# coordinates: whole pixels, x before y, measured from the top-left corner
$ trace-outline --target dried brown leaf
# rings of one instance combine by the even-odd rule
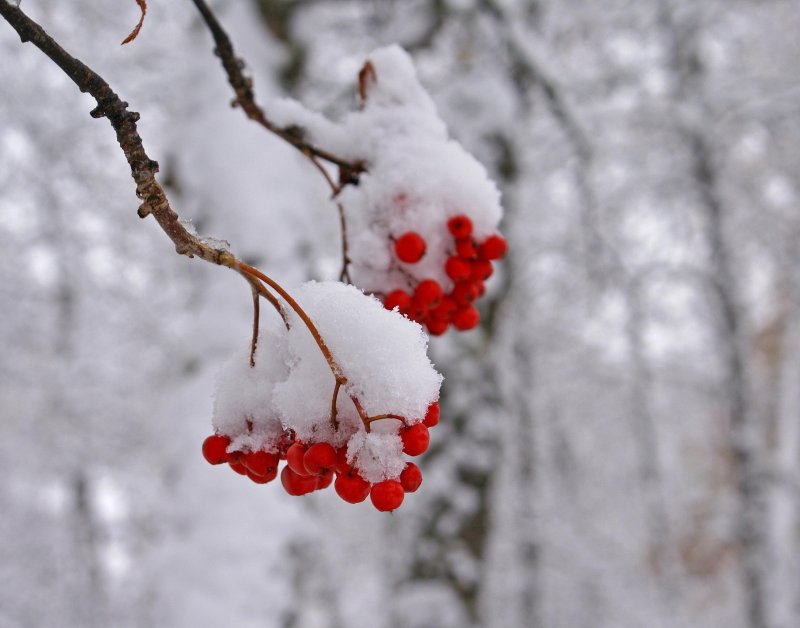
[[[124,45],[134,40],[138,35],[142,27],[145,16],[147,11],[147,7],[146,0],[135,0],[140,8],[141,12],[141,16],[139,22],[131,33],[122,41],[121,45]]]

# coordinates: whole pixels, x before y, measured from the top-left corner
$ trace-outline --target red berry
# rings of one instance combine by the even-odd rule
[[[453,236],[458,239],[463,239],[469,237],[472,232],[472,221],[466,216],[462,215],[458,215],[448,220],[447,225],[448,229]]]
[[[400,482],[404,491],[408,493],[414,492],[418,489],[422,482],[422,475],[420,469],[413,462],[407,463],[400,476]]]
[[[288,494],[294,496],[300,496],[316,490],[318,478],[314,476],[303,476],[296,473],[288,466],[285,466],[281,473],[281,483]]]
[[[371,500],[376,509],[382,512],[391,511],[396,509],[402,504],[404,496],[404,491],[402,485],[397,480],[387,480],[376,484],[372,487],[370,494]]]
[[[316,476],[316,483],[315,490],[321,490],[325,489],[329,487],[333,480],[334,474],[333,470],[330,470],[320,475]]]
[[[228,463],[230,467],[237,473],[241,475],[247,475],[247,470],[241,462],[232,460]]]
[[[480,288],[476,282],[470,281],[461,281],[456,284],[452,292],[452,298],[457,305],[458,306],[465,306],[469,305],[478,298]],[[453,310],[451,317],[456,313]]]
[[[452,321],[454,326],[461,331],[469,330],[477,326],[480,320],[480,315],[477,309],[474,306],[470,305],[457,311],[453,317]]]
[[[429,428],[435,426],[439,423],[440,413],[440,407],[438,402],[434,402],[428,406],[424,420],[423,419],[423,424]]]
[[[493,268],[491,262],[487,260],[477,260],[472,263],[470,274],[470,279],[479,281],[487,279],[493,274]]]
[[[507,251],[507,243],[505,239],[498,234],[493,234],[486,238],[484,242],[479,245],[479,254],[487,260],[495,260],[503,258]]]
[[[414,302],[427,309],[436,308],[443,297],[443,291],[439,283],[434,280],[427,279],[420,282],[417,286],[414,292]]]
[[[253,474],[259,476],[266,476],[272,474],[277,468],[279,461],[278,455],[264,451],[249,452],[241,457],[241,461],[248,471]]]
[[[449,320],[458,308],[457,304],[453,298],[449,296],[444,296],[441,301],[438,307],[431,311],[430,316],[433,318],[443,320]]]
[[[345,501],[352,504],[359,503],[365,500],[370,493],[370,484],[354,471],[353,473],[346,473],[338,476],[334,485],[335,490],[339,497]]]
[[[225,463],[229,460],[227,449],[231,442],[229,437],[222,435],[215,434],[210,436],[205,439],[202,445],[202,453],[207,462],[213,465]]]
[[[277,467],[273,467],[271,471],[264,475],[259,475],[252,472],[248,469],[246,474],[249,479],[258,484],[265,484],[274,480],[277,476]]]
[[[340,448],[336,450],[337,458],[335,469],[336,473],[341,475],[347,473],[352,467],[347,461],[347,447],[345,446]]]
[[[416,263],[422,258],[426,250],[426,244],[424,239],[416,232],[411,231],[400,236],[395,242],[395,252],[399,260],[408,263]]]
[[[294,443],[287,451],[286,457],[288,466],[295,473],[302,476],[306,476],[310,475],[306,469],[303,462],[306,451],[306,447],[300,443]]]
[[[315,475],[324,475],[333,469],[337,460],[336,450],[328,443],[317,443],[308,448],[303,457],[303,464],[308,473]]]
[[[478,251],[475,245],[471,239],[462,239],[456,241],[456,252],[459,257],[466,260],[471,261],[477,258],[478,254]]]
[[[449,321],[445,319],[431,318],[426,320],[426,326],[430,335],[435,336],[439,336],[443,335],[446,331],[449,325]]]
[[[448,258],[445,264],[445,271],[448,277],[454,281],[458,281],[467,279],[470,277],[471,267],[470,263],[460,257],[455,256]]]
[[[411,306],[412,301],[411,296],[402,290],[394,290],[385,297],[384,305],[387,310],[393,310],[396,306],[401,314],[407,314]]]
[[[428,448],[430,441],[430,437],[428,427],[422,423],[418,423],[413,425],[401,428],[400,435],[403,445],[403,452],[411,456],[417,456],[425,452]]]

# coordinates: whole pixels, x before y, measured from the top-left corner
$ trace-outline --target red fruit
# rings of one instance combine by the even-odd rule
[[[229,464],[230,468],[234,470],[237,473],[241,475],[247,475],[247,470],[241,462],[231,460],[228,464]]]
[[[340,448],[336,450],[337,460],[335,466],[335,472],[341,475],[347,473],[352,467],[347,461],[347,446]]]
[[[325,489],[329,487],[333,480],[334,475],[333,470],[329,470],[329,471],[323,474],[316,477],[316,483],[315,490],[321,490]]]
[[[403,489],[406,493],[414,492],[418,489],[422,482],[422,475],[420,469],[412,462],[407,463],[400,476],[400,482]]]
[[[457,306],[467,306],[477,299],[480,291],[478,283],[471,281],[463,281],[456,284],[452,292],[452,298]],[[453,310],[451,317],[456,313]]]
[[[277,476],[277,467],[273,467],[271,471],[264,475],[259,475],[252,472],[248,469],[246,474],[249,479],[258,484],[265,484],[274,480]]]
[[[449,296],[443,296],[440,305],[430,312],[430,316],[433,318],[443,320],[449,320],[458,308],[457,304],[453,298]]]
[[[424,419],[422,424],[429,428],[435,426],[439,423],[440,413],[440,407],[438,402],[433,402],[435,403],[430,404],[428,408]]]
[[[301,476],[306,476],[310,475],[306,469],[303,462],[306,451],[306,447],[300,443],[294,443],[287,451],[286,458],[288,467],[295,473]]]
[[[461,331],[469,330],[477,326],[480,320],[480,315],[477,309],[474,306],[470,305],[457,311],[453,317],[452,321],[454,326]]]
[[[303,464],[307,472],[313,475],[324,475],[331,472],[337,461],[337,457],[336,450],[328,443],[317,443],[308,448],[303,457]]]
[[[202,453],[207,462],[213,465],[221,464],[229,461],[230,458],[227,452],[227,449],[231,442],[229,437],[222,435],[215,434],[210,436],[205,439],[202,445]]]
[[[424,239],[416,232],[411,231],[400,236],[395,242],[395,252],[399,260],[408,263],[416,263],[422,258],[426,250],[426,244]]]
[[[281,473],[281,483],[288,494],[294,496],[300,496],[316,490],[318,478],[314,476],[301,476],[294,472],[289,466],[285,466]]]
[[[484,242],[479,245],[478,249],[481,256],[488,260],[495,260],[503,258],[507,251],[507,242],[503,237],[497,234],[493,234],[486,238]]]
[[[435,336],[441,336],[446,332],[449,325],[449,321],[445,319],[430,318],[426,320],[426,326],[430,335]]]
[[[456,241],[456,252],[459,257],[466,260],[471,261],[477,258],[478,254],[477,248],[471,239],[462,239]]]
[[[371,489],[370,494],[371,500],[376,509],[382,512],[391,511],[396,509],[402,504],[404,496],[404,491],[402,485],[397,480],[387,480],[376,484]]]
[[[334,486],[336,493],[345,501],[352,504],[359,503],[365,500],[370,493],[370,484],[355,472],[339,475],[336,479]]]
[[[428,427],[422,423],[418,423],[413,425],[401,428],[399,433],[403,444],[403,452],[411,456],[417,456],[425,452],[428,448],[430,441],[430,437]]]
[[[247,453],[241,457],[241,462],[250,473],[259,476],[267,476],[275,472],[278,466],[279,460],[278,455],[264,451],[256,451]]]
[[[407,315],[409,319],[416,322],[421,323],[426,319],[427,315],[427,309],[415,303],[410,310]]]
[[[487,260],[477,260],[472,263],[470,275],[470,279],[479,281],[487,279],[493,274],[493,268],[491,262]]]
[[[426,309],[437,308],[443,297],[443,291],[439,283],[434,280],[427,279],[420,282],[415,289],[413,301]]]
[[[411,296],[402,290],[394,290],[385,297],[384,305],[387,310],[393,310],[396,306],[401,314],[407,314],[411,306],[412,301]]]
[[[460,239],[468,238],[472,232],[472,221],[466,216],[462,215],[458,215],[448,220],[447,225],[448,229],[455,238]]]
[[[448,277],[454,281],[458,281],[467,279],[470,277],[471,269],[470,263],[460,257],[455,256],[448,258],[445,264],[445,271]]]

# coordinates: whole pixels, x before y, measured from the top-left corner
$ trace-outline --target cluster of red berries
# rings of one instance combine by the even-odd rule
[[[277,478],[280,461],[285,459],[286,463],[280,473],[281,482],[288,495],[299,496],[327,488],[333,483],[336,493],[345,501],[353,504],[363,502],[369,496],[376,509],[383,512],[395,510],[402,504],[405,493],[415,492],[422,483],[422,475],[418,466],[408,461],[398,478],[386,480],[372,484],[360,475],[357,466],[347,462],[347,447],[334,448],[329,442],[306,444],[288,437],[274,453],[262,450],[228,452],[231,440],[227,435],[215,434],[206,438],[202,447],[203,456],[212,465],[227,463],[235,472],[246,476],[256,483],[265,484]],[[405,454],[413,457],[424,453],[428,448],[430,440],[429,428],[438,424],[440,409],[437,401],[428,407],[424,421],[410,425],[404,425],[399,432]]]
[[[466,331],[477,326],[480,319],[479,312],[473,303],[485,293],[484,283],[493,273],[492,261],[498,260],[505,256],[507,248],[506,240],[498,234],[493,234],[480,242],[473,239],[473,223],[467,216],[459,215],[448,219],[447,228],[454,240],[444,263],[444,271],[454,286],[447,294],[439,283],[432,279],[424,279],[415,284],[411,293],[399,289],[386,294],[384,304],[387,309],[397,308],[412,320],[424,325],[431,335],[442,335],[451,324],[459,331]],[[412,264],[419,262],[426,253],[426,241],[417,231],[409,231],[394,239],[394,253],[401,262]]]

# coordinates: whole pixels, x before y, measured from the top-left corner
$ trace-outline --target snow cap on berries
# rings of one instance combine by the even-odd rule
[[[391,413],[407,417],[409,422],[419,422],[424,416],[428,405],[437,399],[442,377],[433,367],[427,356],[427,338],[420,326],[395,312],[387,311],[377,299],[365,295],[355,287],[336,282],[308,282],[295,292],[295,298],[317,327],[347,382],[342,387],[338,400],[339,420],[358,429],[360,421],[349,395],[356,397],[369,416]],[[315,441],[322,437],[340,446],[329,422],[334,381],[329,366],[313,338],[296,314],[291,313],[287,340],[288,357],[291,367],[287,378],[275,386],[274,401],[285,424],[296,432],[301,440]]]

